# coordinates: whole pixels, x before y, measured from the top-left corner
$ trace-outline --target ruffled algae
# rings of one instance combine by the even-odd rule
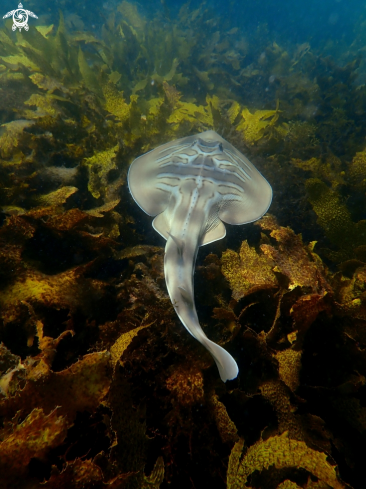
[[[364,487],[365,388],[366,254],[365,204],[366,157],[364,152],[366,88],[356,80],[362,66],[358,56],[341,66],[306,43],[298,46],[273,41],[263,25],[251,37],[239,28],[221,27],[208,3],[193,10],[186,3],[173,20],[166,9],[147,19],[137,4],[124,1],[106,15],[99,37],[86,30],[80,16],[60,16],[59,22],[12,34],[9,20],[0,31],[0,457],[3,487],[90,488],[209,487],[298,489]],[[219,381],[211,357],[182,331],[166,292],[161,242],[154,240],[132,203],[125,183],[129,164],[137,156],[165,142],[213,128],[254,161],[274,187],[273,214],[248,227],[246,235],[228,233],[226,244],[215,248],[199,264],[195,278],[200,318],[209,336],[229,350],[239,364],[240,378],[225,386]]]

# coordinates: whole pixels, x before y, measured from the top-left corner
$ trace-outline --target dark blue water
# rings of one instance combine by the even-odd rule
[[[357,0],[348,1],[344,0],[324,0],[320,1],[312,0],[294,2],[290,0],[275,1],[267,0],[260,1],[254,0],[250,1],[218,0],[203,2],[192,0],[189,4],[192,10],[204,7],[207,11],[209,16],[216,15],[218,28],[222,26],[238,27],[244,34],[249,34],[255,31],[260,24],[265,24],[274,38],[295,43],[310,42],[313,48],[330,41],[343,46],[347,43],[351,45],[354,41],[361,42],[365,39],[365,30],[362,25],[366,18],[366,7],[363,1]],[[43,0],[24,2],[24,7],[35,12],[39,17],[41,22],[46,21],[56,21],[59,9],[65,14],[78,14],[87,28],[92,29],[99,25],[110,12],[115,10],[119,3],[114,0],[108,0],[99,2],[89,1],[75,3],[69,0],[60,0],[50,3]],[[141,12],[145,14],[147,18],[152,17],[158,12],[163,13],[172,19],[176,18],[180,9],[186,2],[176,0],[152,1],[141,1],[137,3]],[[5,13],[16,8],[17,1],[6,0],[1,3],[1,11]]]
[[[322,487],[345,487],[335,472],[353,489],[365,489],[366,321],[366,2],[358,0],[222,0],[202,1],[160,0],[122,1],[28,0],[22,6],[37,15],[28,19],[29,30],[12,30],[12,20],[1,17],[18,7],[18,0],[2,0],[0,10],[0,422],[0,474],[5,437],[16,431],[26,455],[7,471],[6,488],[40,487],[42,480],[61,488],[69,476],[70,489],[117,486],[114,478],[130,474],[127,489],[140,489],[157,461],[166,468],[160,489],[225,489],[229,455],[239,437],[252,449],[288,431],[294,445],[304,443],[319,462],[305,466],[302,459],[282,470],[266,469],[261,455],[248,472],[247,488],[274,489],[281,487]],[[206,335],[226,349],[239,365],[239,377],[223,384],[211,356],[185,331],[168,297],[164,272],[164,238],[151,226],[152,220],[134,201],[126,181],[130,165],[139,156],[173,140],[214,130],[248,157],[273,188],[273,200],[265,220],[227,227],[226,237],[200,248],[194,270],[195,304]],[[64,436],[37,449],[38,426],[28,432],[33,445],[21,440],[23,420],[36,409],[47,414],[58,405],[67,418]],[[89,365],[89,353],[99,358]],[[184,243],[177,248],[183,257]],[[111,365],[109,351],[116,355]]]

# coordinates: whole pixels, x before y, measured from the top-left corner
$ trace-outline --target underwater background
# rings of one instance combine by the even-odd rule
[[[284,1],[107,1],[103,2],[28,1],[21,7],[36,14],[28,18],[29,30],[12,30],[13,17],[1,18],[18,7],[16,1],[1,1],[0,43],[0,488],[143,488],[365,489],[366,409],[366,4],[360,0]],[[164,143],[212,129],[248,157],[273,187],[273,202],[267,214],[255,223],[228,227],[225,239],[200,248],[195,269],[195,301],[200,322],[207,336],[228,350],[240,366],[238,379],[222,383],[210,354],[182,327],[167,294],[163,268],[165,240],[152,229],[151,218],[135,205],[127,186],[127,173],[132,160]]]

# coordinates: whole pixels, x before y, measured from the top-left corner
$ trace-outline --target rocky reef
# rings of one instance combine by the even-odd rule
[[[247,37],[240,29],[217,25],[214,11],[204,4],[196,11],[185,5],[174,20],[163,10],[153,18],[146,17],[136,4],[124,1],[106,17],[98,36],[60,13],[58,25],[32,25],[28,32],[11,32],[11,18],[0,31],[0,469],[2,488],[215,488],[318,489],[363,488],[366,421],[366,228],[365,213],[366,165],[366,86],[359,82],[365,67],[354,46],[341,65],[308,44],[279,46],[260,25],[256,36]],[[135,157],[167,141],[213,128],[252,160],[273,186],[274,198],[269,214],[255,224],[229,230],[224,241],[201,249],[195,279],[197,308],[206,334],[233,354],[239,366],[239,378],[222,384],[209,354],[183,330],[167,295],[163,270],[163,244],[134,204],[125,185],[128,168]]]

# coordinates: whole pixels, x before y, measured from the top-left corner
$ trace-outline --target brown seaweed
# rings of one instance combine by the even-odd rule
[[[217,25],[215,12],[205,3],[195,10],[184,4],[175,20],[161,13],[147,19],[137,4],[124,1],[105,20],[100,38],[87,31],[79,16],[60,16],[58,26],[34,26],[26,33],[12,33],[10,20],[0,30],[0,466],[3,487],[108,487],[112,488],[179,487],[263,487],[272,489],[364,487],[366,296],[365,187],[365,89],[357,43],[343,57],[343,66],[328,56],[329,48],[316,52],[310,44],[294,45],[274,41],[262,24],[252,37],[240,29]],[[231,235],[200,263],[195,279],[203,326],[216,342],[226,347],[239,363],[241,375],[228,386],[218,382],[211,357],[182,332],[164,286],[162,242],[152,240],[131,202],[125,183],[129,164],[137,156],[165,142],[212,128],[252,159],[274,187],[273,213],[249,228],[247,236]]]

